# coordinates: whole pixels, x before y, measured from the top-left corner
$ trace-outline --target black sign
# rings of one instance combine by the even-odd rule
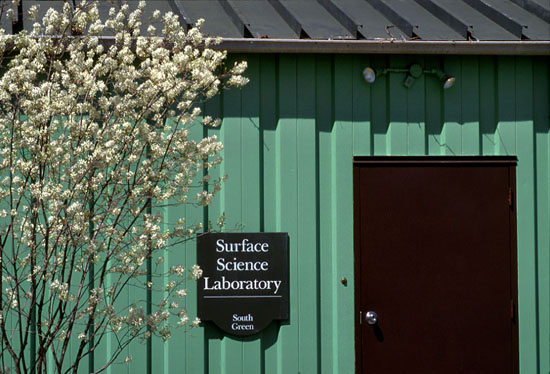
[[[203,276],[198,282],[198,314],[202,321],[212,321],[220,328],[230,334],[243,336],[256,334],[267,326],[274,320],[289,319],[288,248],[288,233],[210,233],[197,238],[197,261],[203,272]]]

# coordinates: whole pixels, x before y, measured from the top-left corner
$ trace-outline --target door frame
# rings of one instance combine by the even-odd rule
[[[513,156],[354,156],[353,161],[353,183],[354,247],[354,288],[355,353],[355,373],[361,374],[363,354],[362,347],[362,340],[361,281],[361,252],[360,247],[361,239],[360,230],[361,226],[360,201],[360,192],[358,180],[358,173],[361,166],[368,165],[393,165],[415,164],[427,166],[432,165],[450,165],[454,164],[463,165],[469,164],[480,165],[508,165],[510,190],[509,197],[510,250],[511,278],[511,289],[513,302],[510,313],[513,321],[512,338],[513,355],[512,360],[512,373],[519,374],[518,296],[517,242],[517,225],[516,221],[517,211],[516,175],[517,157]]]

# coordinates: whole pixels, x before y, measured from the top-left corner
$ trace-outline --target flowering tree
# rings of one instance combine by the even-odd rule
[[[155,206],[177,203],[207,205],[220,187],[221,180],[209,180],[207,170],[220,163],[221,144],[214,136],[192,141],[188,132],[191,125],[217,126],[220,120],[201,115],[200,103],[216,95],[222,87],[245,85],[245,62],[224,69],[225,53],[209,49],[216,41],[202,36],[198,25],[186,32],[175,15],[168,13],[162,17],[157,10],[153,17],[164,25],[160,33],[151,25],[144,36],[140,35],[144,2],[131,12],[126,4],[118,11],[111,9],[107,20],[101,21],[96,3],[66,1],[61,12],[49,9],[41,22],[35,23],[32,31],[0,36],[0,170],[0,248],[1,252],[0,345],[0,373],[9,367],[17,373],[46,372],[46,356],[50,355],[57,372],[75,372],[83,359],[91,354],[109,333],[115,345],[105,365],[95,369],[99,373],[116,360],[131,341],[156,335],[168,340],[172,328],[189,323],[187,312],[180,305],[186,291],[182,286],[182,279],[200,277],[201,269],[194,265],[189,271],[180,266],[172,267],[167,274],[160,271],[164,253],[170,245],[189,239],[202,228],[201,224],[186,223],[184,216],[176,222],[162,222],[162,215],[155,213]],[[116,300],[130,285],[142,288],[147,297],[128,306]],[[159,291],[161,302],[152,305],[151,292]],[[37,8],[32,8],[26,17],[37,17]],[[110,44],[98,36],[113,35]]]

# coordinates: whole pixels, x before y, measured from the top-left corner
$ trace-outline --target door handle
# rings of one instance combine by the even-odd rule
[[[378,316],[376,312],[372,311],[367,311],[365,314],[365,319],[368,325],[373,325],[377,324],[378,320]]]

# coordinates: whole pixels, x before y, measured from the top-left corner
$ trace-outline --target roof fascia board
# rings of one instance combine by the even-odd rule
[[[220,50],[226,50],[231,53],[285,53],[304,54],[308,53],[323,54],[440,54],[465,55],[517,55],[550,56],[550,40],[544,41],[414,41],[406,40],[402,41],[396,40],[327,40],[295,39],[264,39],[242,38],[224,38],[219,45],[211,45],[210,48]],[[108,46],[115,44],[115,36],[101,36],[100,41],[103,45]]]
[[[360,54],[442,54],[465,55],[517,55],[550,56],[550,41],[426,41],[354,40],[350,41],[336,40],[268,39],[235,39],[227,38],[222,40],[221,44],[213,48],[226,50],[233,53],[317,53],[324,54],[337,53]]]

